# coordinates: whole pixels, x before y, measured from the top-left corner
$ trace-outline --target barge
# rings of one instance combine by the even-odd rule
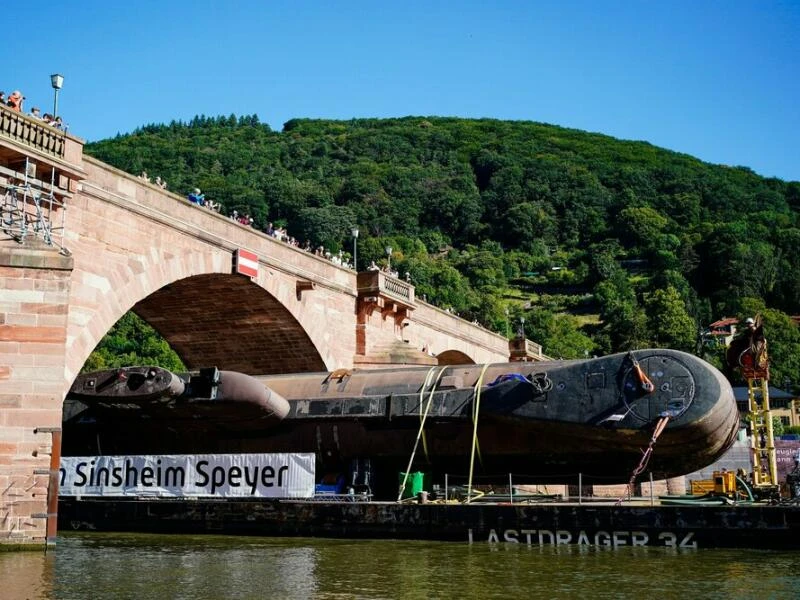
[[[793,504],[660,505],[657,501],[556,501],[551,497],[498,497],[493,501],[477,501],[470,486],[466,503],[421,494],[396,502],[398,474],[422,470],[434,484],[456,474],[476,473],[481,482],[507,483],[513,471],[515,482],[562,483],[628,483],[635,468],[659,480],[688,473],[712,463],[728,449],[739,430],[739,416],[731,387],[719,371],[698,358],[678,351],[658,349],[618,354],[591,360],[436,367],[259,376],[209,369],[178,375],[155,367],[131,367],[81,375],[68,393],[64,414],[64,457],[122,457],[135,454],[165,455],[214,453],[224,456],[277,452],[310,456],[317,486],[302,497],[141,497],[61,496],[59,504],[59,528],[63,531],[127,531],[161,533],[442,540],[469,543],[510,543],[537,546],[572,544],[601,547],[658,546],[685,549],[712,547],[800,548],[800,506]],[[337,485],[330,489],[322,484],[333,475]]]
[[[473,503],[469,504],[326,501],[264,500],[257,501],[74,499],[61,499],[59,506],[59,530],[64,531],[104,531],[176,534],[210,534],[319,537],[357,539],[410,539],[473,543],[509,543],[542,546],[572,544],[610,548],[626,546],[656,546],[689,550],[714,547],[800,549],[800,505],[745,505],[651,506],[646,500],[618,505],[612,502]]]

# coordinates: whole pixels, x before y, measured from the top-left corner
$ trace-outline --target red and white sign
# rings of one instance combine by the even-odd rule
[[[238,274],[242,274],[255,279],[258,275],[258,257],[255,253],[242,249],[237,249],[235,256],[235,272]]]

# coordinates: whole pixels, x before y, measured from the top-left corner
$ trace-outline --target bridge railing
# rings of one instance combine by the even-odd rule
[[[531,360],[550,360],[543,352],[542,346],[525,338],[519,336],[509,340],[510,355],[512,360],[520,360],[524,361]]]
[[[359,297],[370,296],[382,296],[412,308],[415,303],[415,287],[409,283],[388,275],[381,271],[364,271],[357,274],[357,291]]]
[[[0,105],[0,135],[4,136],[15,142],[28,146],[43,153],[63,160],[66,158],[67,138],[67,133],[50,125],[43,121],[9,109]]]
[[[526,353],[530,356],[541,358],[544,357],[541,345],[530,340],[526,339]]]

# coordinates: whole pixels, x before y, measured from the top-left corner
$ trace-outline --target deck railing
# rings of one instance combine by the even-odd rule
[[[63,160],[65,156],[67,136],[65,132],[50,125],[40,120],[9,109],[0,105],[0,135],[13,141],[27,146],[46,154]]]

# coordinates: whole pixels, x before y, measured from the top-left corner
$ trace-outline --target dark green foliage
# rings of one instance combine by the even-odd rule
[[[529,311],[525,324],[525,333],[528,338],[535,340],[545,348],[550,356],[554,358],[572,359],[587,358],[595,353],[596,346],[592,339],[585,334],[581,332],[579,323],[574,316],[562,314],[554,314],[546,309]]]
[[[346,121],[292,119],[279,134],[252,117],[196,117],[186,124],[148,125],[126,136],[87,145],[86,152],[134,175],[144,170],[169,180],[170,190],[182,195],[197,185],[228,214],[233,209],[253,215],[259,228],[268,222],[287,227],[289,235],[335,252],[352,253],[351,226],[359,226],[359,266],[387,262],[385,247],[392,246],[391,264],[403,278],[408,271],[419,297],[505,334],[511,320],[527,315],[526,331],[549,355],[571,357],[656,345],[694,350],[700,329],[717,318],[759,308],[767,317],[767,336],[773,342],[774,371],[800,382],[800,352],[796,352],[796,327],[787,315],[800,313],[800,183],[762,178],[746,168],[718,166],[650,145],[538,123],[446,118],[359,119]],[[574,311],[587,315],[580,321],[562,313]],[[571,295],[581,302],[553,301]]]
[[[774,416],[772,417],[773,431],[773,436],[782,436],[785,432],[785,427],[780,417]]]
[[[183,363],[164,340],[151,327],[132,312],[128,312],[115,324],[89,358],[82,368],[82,372],[106,369],[122,366],[135,365],[160,366],[175,371],[185,370]]]
[[[670,285],[663,289],[658,289],[646,296],[645,307],[648,319],[649,338],[654,340],[657,346],[671,348],[690,352],[694,350],[696,346],[698,334],[695,322],[688,313],[684,302],[677,290]]]

